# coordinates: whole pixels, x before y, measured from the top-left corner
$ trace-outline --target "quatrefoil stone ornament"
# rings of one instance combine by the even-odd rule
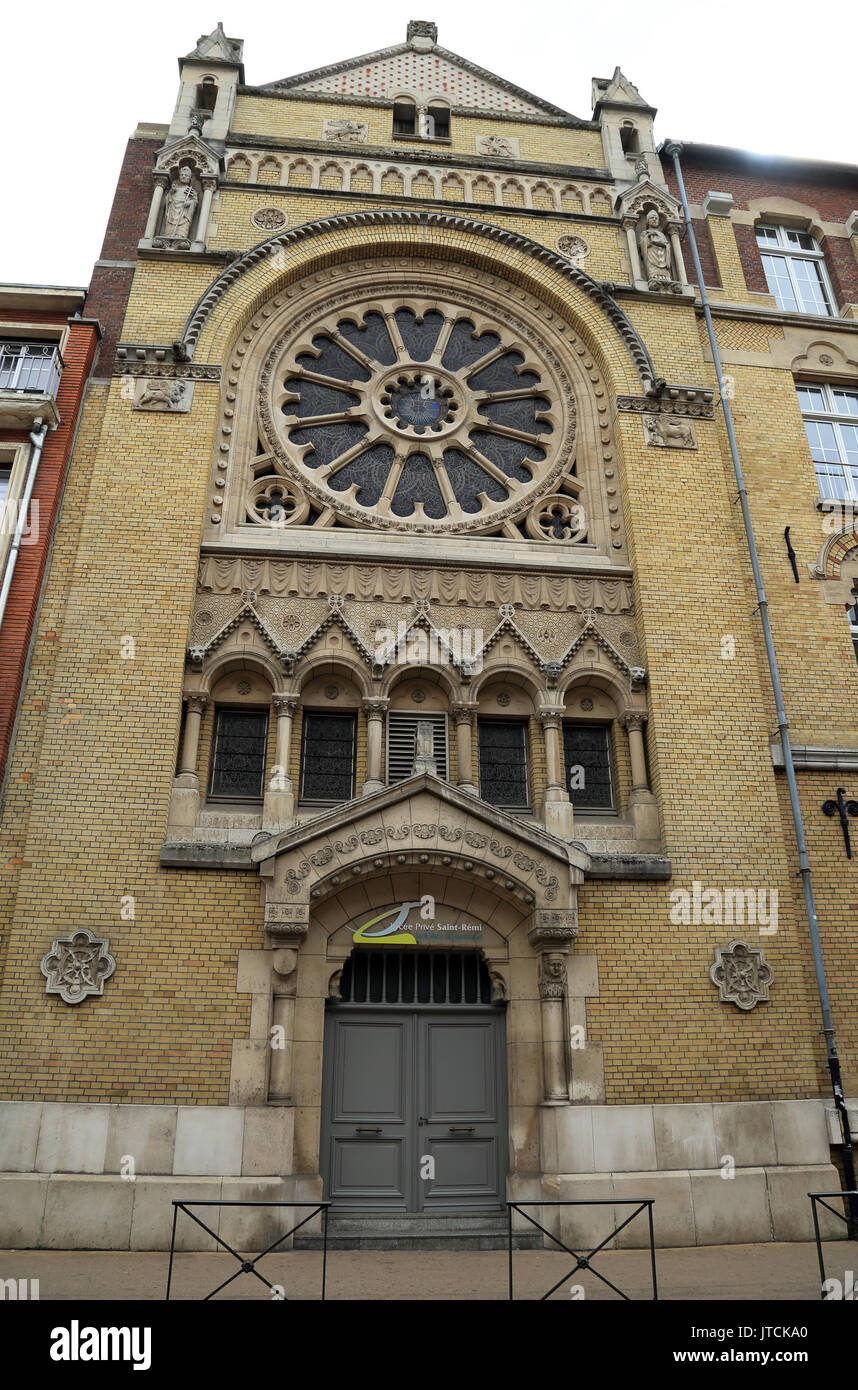
[[[772,974],[771,968],[766,962],[762,948],[751,947],[739,940],[735,940],[725,949],[717,947],[715,953],[716,959],[709,971],[712,982],[718,987],[720,1002],[731,1002],[744,1011],[753,1009],[758,1002],[768,1000]]]
[[[88,929],[82,928],[68,936],[55,939],[51,949],[42,959],[40,968],[46,979],[46,994],[58,994],[68,1004],[78,1004],[90,995],[102,996],[105,982],[115,971],[115,960],[109,953],[109,939],[96,937]]]

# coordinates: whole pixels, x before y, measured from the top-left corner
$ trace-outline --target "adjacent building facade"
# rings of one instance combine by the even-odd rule
[[[174,1196],[331,1199],[342,1232],[428,1239],[443,1229],[491,1240],[504,1201],[653,1196],[661,1245],[810,1237],[809,1190],[839,1187],[835,1123],[776,723],[723,418],[678,192],[653,136],[654,110],[620,71],[593,83],[593,116],[581,120],[439,46],[435,25],[412,21],[404,44],[259,87],[246,84],[241,42],[215,29],[184,60],[174,118],[132,136],[88,304],[106,337],[81,420],[7,783],[4,819],[2,1232],[9,1245],[165,1247]],[[856,871],[845,840],[858,769],[856,623],[858,456],[858,171],[687,146],[686,179],[747,479],[792,733],[847,1094],[858,1094]],[[555,1216],[568,1236],[602,1236],[613,1208]],[[260,1227],[230,1214],[220,1229],[249,1240]]]

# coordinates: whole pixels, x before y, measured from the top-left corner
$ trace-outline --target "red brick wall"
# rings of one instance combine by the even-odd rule
[[[136,260],[138,242],[144,232],[153,190],[152,171],[155,156],[163,143],[156,139],[133,139],[128,142],[99,259],[130,261]],[[104,334],[99,363],[99,375],[109,375],[113,368],[116,344],[120,335],[134,270],[127,267],[95,266],[87,302],[87,313],[100,320]]]
[[[21,546],[0,633],[0,778],[4,772],[37,607],[79,410],[97,346],[97,328],[92,324],[71,322],[57,398],[57,404],[62,423],[47,435],[38,468],[32,497],[39,505],[37,541]],[[26,432],[3,432],[4,441],[21,441],[29,438]],[[25,315],[32,321],[58,323],[49,315]]]
[[[708,223],[705,219],[692,219],[705,286],[721,288],[721,280]],[[689,283],[696,284],[697,280],[687,227],[682,229],[680,240],[686,272]]]
[[[751,200],[765,200],[767,196],[786,198],[815,209],[821,221],[845,223],[851,213],[858,205],[858,174],[824,181],[799,176],[786,167],[782,173],[762,174],[748,161],[738,159],[733,162],[697,161],[688,153],[682,160],[683,176],[689,203],[702,204],[707,192],[713,190],[732,193],[736,209],[747,210]],[[823,243],[827,266],[839,306],[858,301],[858,263],[847,238],[826,238]],[[768,288],[752,226],[733,223],[737,244],[748,290],[765,293]],[[668,186],[678,195],[673,168],[671,164],[665,170]],[[708,279],[709,272],[700,247],[706,283],[719,283]]]

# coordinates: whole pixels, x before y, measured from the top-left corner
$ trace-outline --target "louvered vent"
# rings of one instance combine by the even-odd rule
[[[446,780],[448,776],[447,727],[447,716],[441,713],[427,714],[393,711],[388,714],[388,770],[387,779],[389,784],[397,783],[411,775],[414,762],[417,725],[420,720],[432,723],[434,752],[438,776]]]

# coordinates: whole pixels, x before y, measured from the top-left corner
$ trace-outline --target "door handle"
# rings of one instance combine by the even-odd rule
[[[475,1128],[474,1126],[458,1126],[460,1127],[451,1126],[448,1131],[452,1133],[461,1132],[474,1132]]]
[[[428,1118],[421,1115],[418,1118],[418,1126],[422,1126],[428,1123]]]
[[[358,1133],[367,1132],[381,1134],[383,1130],[379,1127],[356,1127],[355,1132]]]

